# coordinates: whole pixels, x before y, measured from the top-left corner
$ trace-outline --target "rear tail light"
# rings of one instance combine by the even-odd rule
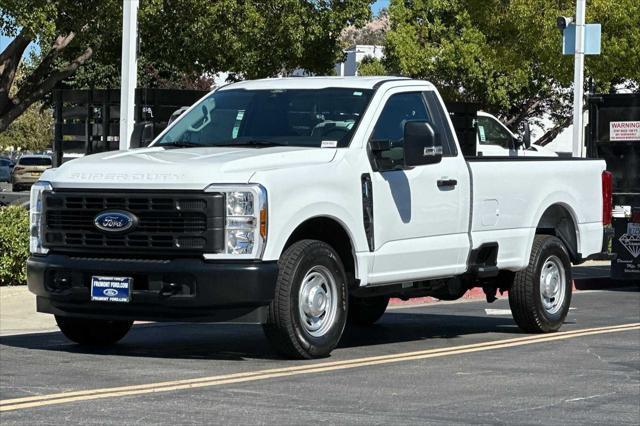
[[[612,222],[612,212],[613,208],[612,193],[613,177],[612,173],[608,171],[604,171],[602,174],[602,193],[603,201],[602,206],[603,210],[602,213],[602,217],[603,225],[610,225]]]

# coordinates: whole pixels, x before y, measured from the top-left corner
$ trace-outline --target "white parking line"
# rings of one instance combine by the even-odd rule
[[[486,316],[487,315],[494,315],[498,316],[503,315],[511,315],[511,310],[509,309],[485,309]]]

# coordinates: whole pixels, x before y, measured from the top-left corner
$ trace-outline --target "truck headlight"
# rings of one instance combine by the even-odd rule
[[[258,258],[262,256],[267,237],[267,193],[262,185],[250,184],[248,185],[212,185],[206,188],[205,192],[219,192],[225,194],[226,212],[225,235],[225,250],[222,255],[208,256],[206,257],[217,258],[223,257],[230,258]]]
[[[43,205],[43,191],[53,191],[52,186],[47,182],[38,181],[32,185],[30,195],[30,252],[33,254],[47,254],[49,250],[43,247],[43,242],[42,238],[44,233],[42,217]]]

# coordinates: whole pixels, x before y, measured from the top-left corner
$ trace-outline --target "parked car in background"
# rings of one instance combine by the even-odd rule
[[[12,189],[17,192],[28,188],[37,181],[45,170],[52,167],[52,158],[48,155],[23,155],[18,161],[13,169],[11,176]]]
[[[10,158],[4,157],[0,157],[0,182],[10,182],[11,178],[11,172],[13,167],[13,163]]]

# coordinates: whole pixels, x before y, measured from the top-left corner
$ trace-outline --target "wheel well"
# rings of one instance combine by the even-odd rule
[[[571,260],[574,264],[580,262],[581,257],[578,251],[577,230],[572,216],[568,209],[558,204],[556,204],[549,207],[542,216],[537,226],[536,234],[552,235],[558,237],[563,243],[569,252]]]
[[[325,217],[317,217],[308,220],[299,225],[293,232],[284,246],[283,251],[296,242],[305,239],[312,239],[322,241],[328,244],[334,248],[340,257],[350,281],[349,286],[355,285],[355,252],[348,233],[340,223],[333,219]]]

